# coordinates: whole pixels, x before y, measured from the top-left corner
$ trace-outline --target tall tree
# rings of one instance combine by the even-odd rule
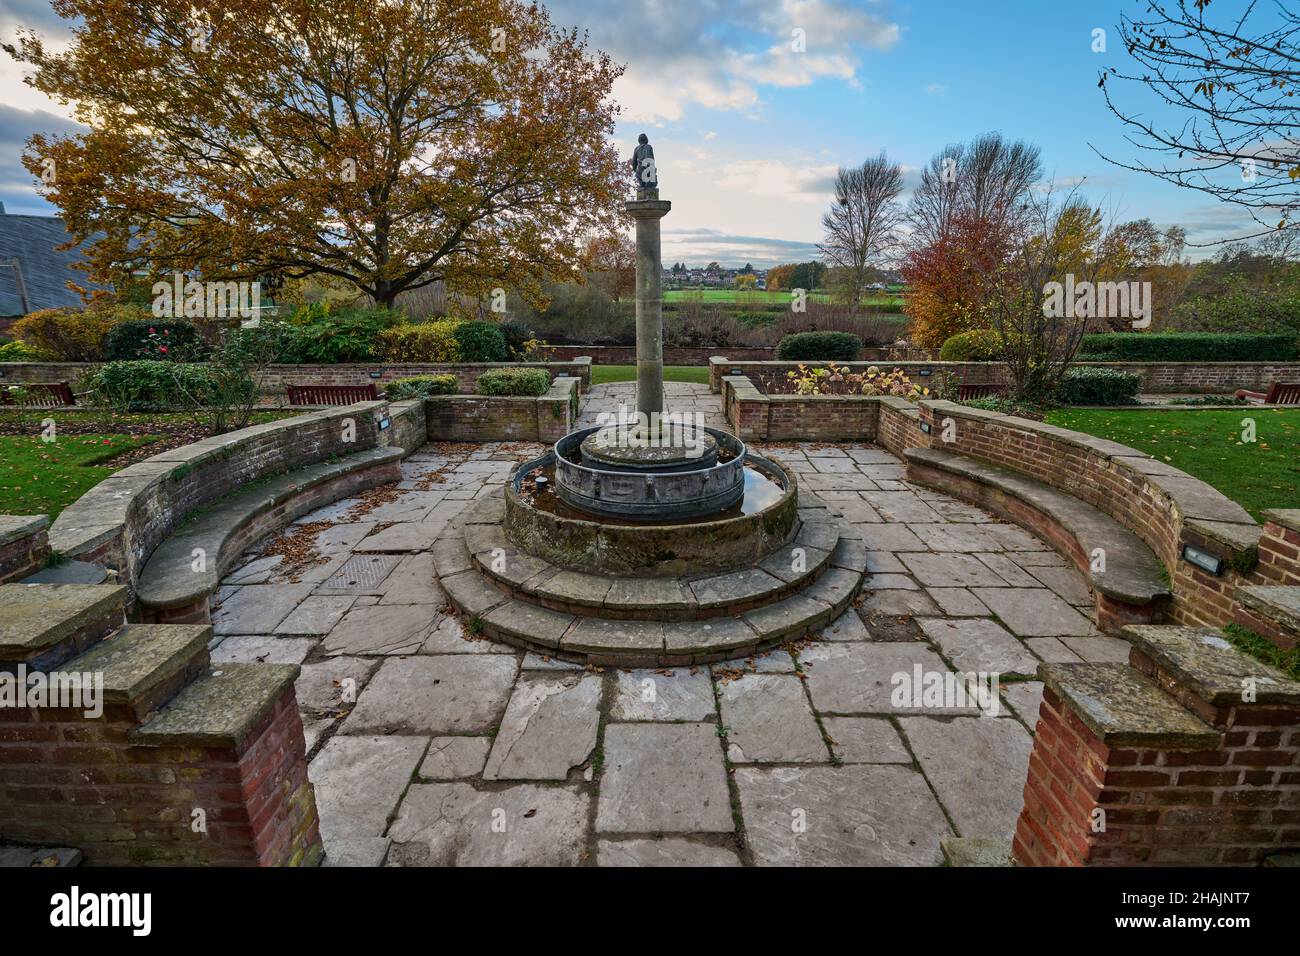
[[[1037,146],[1022,141],[1008,142],[998,132],[979,136],[969,144],[952,144],[937,153],[923,169],[908,208],[908,220],[911,227],[911,242],[914,248],[938,241],[950,230],[957,219],[990,221],[995,217],[1003,219],[1025,218],[1029,209],[1029,190],[1042,176],[1041,151]],[[996,231],[1002,232],[1002,223],[991,223]]]
[[[538,298],[543,277],[578,279],[585,236],[615,227],[621,170],[609,138],[616,109],[607,96],[622,68],[587,48],[585,37],[553,28],[543,8],[515,0],[477,0],[469,5],[426,0],[251,0],[195,6],[188,0],[54,0],[55,11],[74,25],[67,50],[55,49],[28,31],[7,52],[35,71],[26,82],[55,99],[70,102],[90,132],[63,138],[33,137],[24,159],[78,241],[103,233],[88,253],[93,277],[112,282],[140,271],[155,275],[190,270],[221,279],[326,276],[347,280],[386,306],[399,294],[445,279],[449,287],[475,295],[501,285]]]
[[[898,244],[903,212],[898,200],[904,186],[900,164],[890,162],[883,151],[878,157],[869,158],[859,167],[838,169],[832,206],[823,216],[824,239],[819,249],[829,265],[842,270],[843,282],[842,292],[847,297],[851,315],[856,315],[866,286],[869,282],[868,271],[872,262],[883,258]]]
[[[1108,107],[1130,130],[1129,140],[1156,158],[1128,163],[1107,156],[1116,165],[1141,171],[1241,207],[1258,224],[1251,236],[1300,227],[1295,208],[1300,197],[1300,116],[1294,95],[1300,84],[1300,17],[1283,3],[1250,2],[1233,10],[1207,0],[1143,0],[1141,15],[1122,17],[1119,33],[1136,66],[1102,72],[1099,82]],[[1120,105],[1114,89],[1145,87],[1165,109],[1152,111],[1148,103]]]
[[[595,238],[590,241],[587,248],[587,253],[591,266],[591,278],[596,281],[610,298],[617,302],[623,297],[634,294],[636,282],[635,272],[636,262],[636,250],[634,241],[625,231]]]

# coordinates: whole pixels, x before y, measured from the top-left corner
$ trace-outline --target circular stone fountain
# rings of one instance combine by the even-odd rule
[[[671,208],[656,192],[626,205],[637,224],[637,417],[566,434],[547,454],[516,467],[497,496],[477,500],[434,544],[435,569],[452,605],[487,637],[565,660],[589,664],[640,667],[700,663],[739,658],[823,628],[846,610],[861,585],[866,552],[862,541],[841,539],[839,526],[821,501],[800,492],[794,472],[751,451],[732,434],[663,416],[662,335],[658,220]]]

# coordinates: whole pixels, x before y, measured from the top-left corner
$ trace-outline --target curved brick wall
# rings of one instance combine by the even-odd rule
[[[247,428],[168,451],[125,468],[99,483],[61,513],[49,531],[50,547],[66,557],[98,562],[118,569],[121,582],[133,586],[141,567],[158,545],[188,513],[262,477],[379,446],[398,445],[409,451],[426,441],[422,403],[401,403],[392,407],[382,401],[322,410]]]
[[[1076,497],[1115,519],[1146,543],[1169,571],[1173,597],[1164,614],[1173,623],[1220,626],[1233,620],[1235,590],[1238,585],[1265,582],[1257,570],[1257,554],[1264,531],[1242,507],[1202,481],[1129,446],[1042,423],[945,402],[919,402],[921,420],[933,426],[924,446],[949,450],[1011,468]],[[1216,578],[1180,558],[1185,543],[1222,558],[1228,567]],[[944,442],[945,432],[954,440]]]

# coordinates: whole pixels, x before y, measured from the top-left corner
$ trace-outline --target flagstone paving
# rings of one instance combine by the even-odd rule
[[[526,443],[432,444],[406,459],[400,485],[372,490],[304,516],[285,532],[308,546],[265,557],[263,543],[227,576],[219,593],[214,661],[303,661],[297,688],[329,865],[941,865],[940,840],[953,836],[1006,840],[1019,811],[1042,685],[1033,678],[1039,661],[1123,660],[1128,644],[1096,631],[1084,579],[1033,535],[940,493],[910,485],[895,456],[867,444],[768,446],[831,511],[870,572],[855,606],[812,638],[747,660],[698,667],[627,670],[584,668],[482,639],[448,612],[446,590],[460,586],[455,577],[434,581],[435,538],[472,500],[495,495],[514,465],[544,450]],[[996,709],[976,695],[938,697],[944,674],[995,671],[1003,677]],[[668,384],[669,409],[701,412],[711,427],[724,427],[718,400],[701,385]],[[579,419],[585,425],[634,397],[630,382],[593,388]],[[703,623],[682,622],[683,640]]]

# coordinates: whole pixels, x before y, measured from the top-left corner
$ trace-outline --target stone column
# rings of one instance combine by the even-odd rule
[[[637,375],[636,406],[638,413],[660,413],[664,411],[663,388],[663,342],[660,219],[671,210],[671,202],[657,199],[645,199],[626,202],[625,209],[636,221],[636,307]]]

